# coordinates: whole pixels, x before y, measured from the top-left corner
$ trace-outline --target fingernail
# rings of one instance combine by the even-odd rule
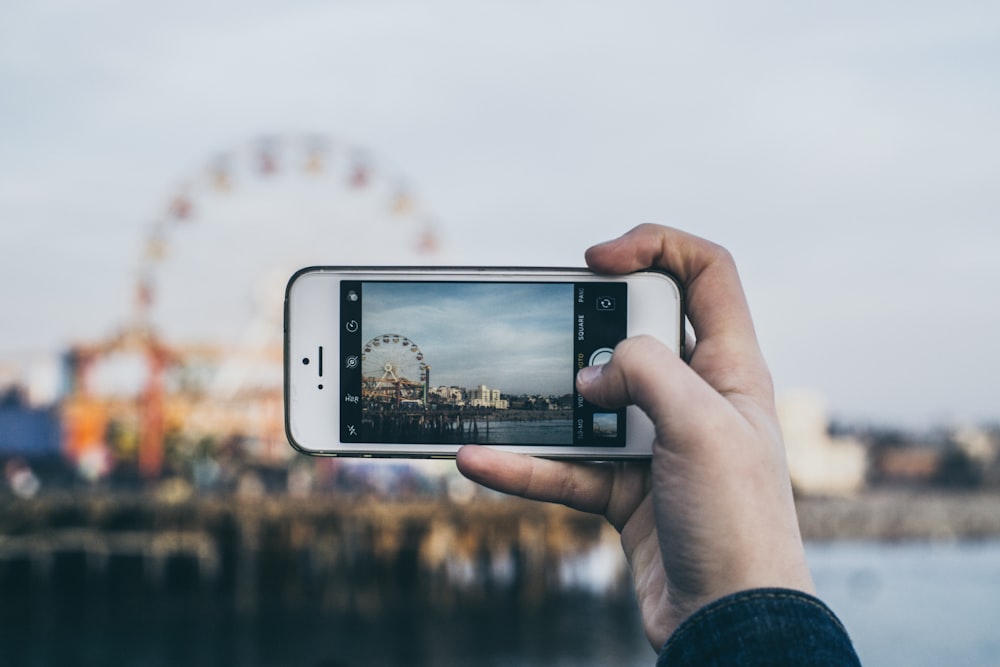
[[[597,365],[586,366],[579,370],[577,377],[577,382],[578,386],[584,386],[589,385],[597,381],[603,372],[604,364],[599,364]]]

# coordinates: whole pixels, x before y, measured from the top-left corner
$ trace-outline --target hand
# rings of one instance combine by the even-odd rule
[[[619,343],[608,365],[584,368],[577,376],[577,388],[587,400],[611,409],[635,403],[649,415],[657,428],[652,457],[648,462],[578,463],[548,460],[475,446],[462,447],[457,456],[458,469],[468,478],[501,491],[604,515],[619,532],[630,567],[647,637],[657,651],[685,618],[705,604],[728,594],[757,587],[782,587],[814,592],[798,527],[769,373],[759,348],[734,261],[726,250],[707,241],[670,228],[643,224],[618,239],[588,249],[587,264],[600,273],[626,273],[657,266],[672,272],[685,286],[688,316],[698,339],[688,365],[655,339],[639,336]]]

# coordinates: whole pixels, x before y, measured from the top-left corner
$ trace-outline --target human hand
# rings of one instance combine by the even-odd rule
[[[608,365],[583,368],[577,376],[577,389],[589,401],[610,408],[636,403],[653,420],[656,430],[651,461],[642,462],[581,463],[549,460],[476,446],[464,446],[457,455],[457,467],[468,478],[499,491],[604,515],[620,533],[622,546],[628,560],[647,637],[657,650],[686,617],[706,604],[725,595],[752,588],[783,587],[814,593],[798,527],[769,373],[759,348],[735,263],[724,248],[678,230],[643,224],[618,239],[589,248],[586,255],[588,266],[599,273],[627,273],[652,267],[665,268],[685,285],[688,315],[698,339],[688,365],[653,337],[635,337],[619,343]]]

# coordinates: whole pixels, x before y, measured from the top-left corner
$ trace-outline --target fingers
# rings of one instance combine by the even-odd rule
[[[471,480],[498,491],[530,499],[563,504],[574,509],[604,515],[619,532],[647,492],[648,466],[646,462],[632,464],[620,463],[611,465],[605,464],[548,460],[522,454],[501,451],[477,445],[466,445],[457,452],[456,463],[459,471]]]
[[[460,472],[471,480],[502,492],[536,500],[560,503],[588,512],[603,514],[607,505],[613,478],[613,471],[606,467],[549,460],[472,445],[461,447],[456,457],[456,463]]]
[[[698,237],[671,228],[653,225],[640,225],[619,238],[590,248],[586,254],[587,264],[595,271],[606,273],[626,273],[653,267],[666,269],[678,278],[684,287],[687,313],[698,338],[697,350],[691,357],[691,366],[722,394],[745,393],[760,398],[770,398],[772,394],[769,372],[760,352],[750,313],[735,264],[730,254],[722,247]]]

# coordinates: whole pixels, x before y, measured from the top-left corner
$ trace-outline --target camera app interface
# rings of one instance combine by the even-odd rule
[[[565,445],[622,447],[625,443],[625,410],[607,410],[585,402],[575,391],[575,373],[585,365],[608,362],[615,345],[627,335],[627,285],[623,282],[451,282],[345,281],[341,283],[341,442],[450,444]]]

